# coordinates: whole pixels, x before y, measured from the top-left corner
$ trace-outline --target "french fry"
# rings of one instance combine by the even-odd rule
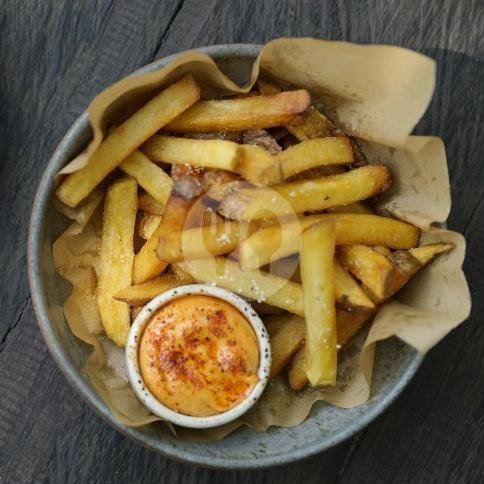
[[[273,331],[270,335],[271,350],[272,356],[270,378],[274,378],[289,361],[303,343],[304,343],[306,332],[305,322],[303,318],[292,315],[286,315],[284,324],[277,330]]]
[[[120,165],[121,170],[135,179],[141,187],[159,203],[165,206],[169,197],[173,186],[173,182],[169,175],[164,172],[160,167],[155,164],[139,150],[134,150]]]
[[[391,290],[390,285],[393,282],[399,285],[399,277],[404,275],[391,262],[387,257],[375,251],[371,247],[364,245],[348,245],[338,247],[338,257],[342,265],[352,274],[358,279],[380,300]]]
[[[310,106],[303,115],[303,121],[300,125],[286,126],[289,132],[300,141],[329,136],[333,136],[334,126],[325,116],[312,106]],[[277,85],[269,81],[260,78],[257,82],[258,87],[261,93],[265,95],[272,95],[281,92],[281,88]]]
[[[132,306],[139,306],[145,304],[158,295],[170,289],[186,284],[194,282],[192,278],[188,276],[182,282],[178,276],[169,272],[140,284],[126,287],[114,294],[114,298]]]
[[[124,159],[152,135],[196,102],[200,96],[200,90],[191,76],[186,76],[161,92],[110,133],[99,146],[93,154],[85,167],[78,171],[69,175],[62,183],[56,191],[57,196],[64,204],[74,207],[90,193],[108,174],[121,164]]]
[[[244,179],[252,182],[256,182],[268,185],[280,183],[283,181],[280,163],[277,161],[276,157],[272,155],[262,147],[253,145],[241,145],[242,153],[242,157],[238,167],[237,171]]]
[[[309,383],[305,369],[305,365],[308,358],[307,348],[306,350],[306,344],[302,344],[298,349],[291,361],[288,368],[288,379],[289,385],[293,391],[297,391],[302,389],[306,387]]]
[[[304,141],[287,149],[274,156],[281,165],[282,175],[285,179],[310,169],[322,166],[349,164],[353,162],[353,153],[348,138],[344,137],[325,137]]]
[[[264,324],[269,336],[273,336],[279,330],[284,327],[289,318],[294,317],[299,319],[303,319],[302,318],[294,316],[285,313],[283,314],[268,316],[263,319]],[[305,324],[303,321],[303,328],[305,328]]]
[[[365,292],[344,268],[336,261],[334,261],[334,283],[336,302],[338,307],[351,311],[367,311],[372,310],[375,306],[371,299],[367,296]]]
[[[346,344],[348,340],[358,333],[361,328],[374,316],[374,311],[370,312],[351,312],[340,310],[336,310],[336,321],[337,343],[339,346]],[[307,349],[305,344],[301,345],[289,364],[288,373],[288,379],[290,387],[295,391],[300,390],[308,385],[309,381],[305,369],[305,363],[307,359]]]
[[[115,182],[108,188],[104,206],[102,237],[100,253],[100,263],[98,289],[98,305],[102,323],[107,336],[118,346],[124,346],[126,341],[130,325],[130,311],[128,305],[113,299],[113,295],[122,288],[131,284],[134,254],[133,239],[137,207],[137,185],[135,180],[131,178],[124,178]]]
[[[304,115],[304,120],[300,125],[287,127],[290,132],[294,136],[300,141],[328,136],[332,136],[335,129],[334,124],[318,110],[312,106],[310,106]],[[258,80],[258,88],[262,94],[274,94],[281,92],[281,88],[277,85],[269,81],[261,79],[262,80]]]
[[[198,259],[226,254],[230,253],[235,250],[241,238],[247,234],[248,228],[248,224],[226,221],[202,227],[185,230],[180,233],[165,233],[160,237],[157,252],[158,258],[166,262],[171,263],[178,262],[183,260]]]
[[[144,154],[153,161],[174,164],[189,164],[193,166],[234,171],[239,162],[241,155],[241,150],[239,145],[235,142],[224,140],[193,139],[170,136],[153,135],[141,148]]]
[[[160,215],[160,216],[164,214],[166,204],[162,204],[156,201],[152,196],[147,193],[144,193],[138,197],[138,209],[148,213],[156,215]]]
[[[284,309],[294,314],[303,316],[302,290],[301,285],[279,277],[275,275],[257,270],[251,271],[242,271],[236,262],[220,257],[209,259],[203,259],[180,262],[175,264],[198,281],[209,283],[231,290],[243,296]]]
[[[348,135],[344,129],[336,126],[314,106],[310,106],[304,114],[302,122],[296,125],[286,126],[289,132],[301,142],[309,139]],[[356,166],[363,166],[368,164],[366,158],[362,152],[354,138],[350,137],[349,140],[353,151]],[[258,85],[259,89],[262,94],[274,94],[281,92],[281,88],[275,84],[265,80],[259,80]]]
[[[133,283],[139,284],[157,276],[163,272],[168,263],[159,259],[156,253],[160,238],[168,234],[181,234],[186,215],[190,207],[190,203],[178,197],[172,197],[168,200],[166,211],[159,225],[151,237],[143,246],[134,259],[133,270]]]
[[[334,280],[336,303],[337,307],[351,311],[371,311],[375,306],[371,299],[367,296],[365,292],[346,270],[335,259],[334,276]],[[297,283],[301,283],[300,274],[300,269],[297,259],[285,258],[273,262],[267,266],[269,272]]]
[[[373,247],[373,250],[378,253],[387,257],[391,255],[391,250],[387,247],[379,245]]]
[[[375,312],[350,312],[336,309],[336,321],[337,345],[343,345],[361,329],[365,323],[369,321],[373,316]],[[298,350],[292,359],[288,369],[288,379],[290,387],[295,391],[300,390],[309,384],[305,369],[305,364],[307,357],[307,350],[304,344],[298,348]]]
[[[375,297],[378,302],[387,299],[399,288],[414,274],[420,269],[421,265],[415,258],[405,251],[398,251],[393,255],[387,257],[377,252],[370,247],[365,245],[351,245],[338,247],[338,257],[342,265],[362,283]]]
[[[153,234],[157,228],[162,218],[162,215],[156,215],[146,212],[141,212],[138,219],[137,224],[137,235],[146,240],[150,239]]]
[[[423,265],[426,265],[430,262],[437,256],[444,253],[448,252],[454,248],[454,244],[444,243],[438,243],[436,244],[432,244],[415,248],[409,250],[409,253],[415,258]]]
[[[346,344],[374,315],[376,310],[368,312],[363,311],[359,312],[351,312],[336,309],[336,318],[337,342],[340,346]],[[298,351],[293,358],[289,366],[288,376],[290,387],[296,391],[302,389],[309,383],[305,371],[306,349],[304,344]],[[409,250],[406,254],[413,258],[421,264],[417,271],[429,264],[435,257],[451,250],[454,246],[450,244],[441,243],[424,246]],[[407,267],[408,275],[407,279],[399,278],[400,286],[393,285],[394,292],[388,295],[389,298],[397,291],[403,287],[414,274],[415,263],[411,262],[409,265],[408,260],[404,263],[400,262],[400,267]],[[397,259],[404,260],[400,251],[396,251],[401,254]],[[386,300],[382,300],[377,303],[381,304]]]
[[[229,194],[222,200],[219,211],[225,217],[237,220],[248,221],[271,217],[279,217],[324,209],[333,206],[344,205],[359,201],[387,190],[391,184],[391,177],[389,169],[385,166],[376,164],[362,167],[345,173],[298,182],[289,183],[276,186],[272,189],[256,188],[243,188],[236,192]],[[284,199],[288,203],[280,203],[280,198]]]
[[[239,245],[239,259],[241,267],[245,270],[255,269],[276,260],[299,252],[301,232],[312,224],[326,220],[335,220],[336,244],[341,245],[357,244],[380,245],[397,249],[407,249],[417,246],[420,235],[418,228],[405,222],[386,217],[364,214],[333,213],[302,217],[298,220],[259,230],[251,235]]]
[[[261,128],[267,128],[300,122],[300,114],[306,110],[310,104],[310,96],[307,90],[301,89],[268,96],[255,96],[247,98],[198,102],[198,103],[167,125],[165,129],[171,132],[197,132],[241,130]]]
[[[309,381],[312,386],[323,385],[334,385],[336,381],[337,360],[334,273],[334,260],[335,236],[334,223],[328,222],[323,222],[313,225],[304,231],[302,235],[301,258],[301,275],[305,318],[306,322],[306,340],[305,344],[307,349],[306,372]]]

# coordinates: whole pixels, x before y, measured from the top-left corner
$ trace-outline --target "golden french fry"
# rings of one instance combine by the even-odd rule
[[[275,377],[288,362],[304,342],[306,334],[306,327],[304,319],[300,317],[292,315],[285,315],[286,322],[278,329],[273,328],[270,338],[272,356],[270,378]]]
[[[304,141],[310,139],[334,136],[347,136],[348,134],[345,130],[340,127],[335,126],[330,120],[314,107],[310,106],[303,115],[303,120],[299,124],[286,127],[290,133],[300,141]],[[354,155],[354,159],[356,166],[363,166],[369,164],[354,138],[350,137],[349,139]],[[264,80],[258,80],[258,88],[262,94],[274,94],[281,92],[281,88],[272,82]]]
[[[251,271],[242,271],[236,262],[220,257],[215,257],[208,259],[203,259],[180,262],[176,263],[177,266],[190,275],[196,280],[217,285],[235,292],[243,296],[281,308],[298,315],[304,315],[301,285],[284,279],[272,274],[257,270]]]
[[[352,312],[336,309],[336,323],[337,341],[338,345],[343,345],[361,329],[365,323],[369,321],[374,314],[374,311],[370,312]],[[307,359],[307,350],[305,345],[302,345],[292,359],[288,369],[288,379],[290,387],[296,391],[301,389],[307,386],[309,382],[305,370],[305,363]]]
[[[98,305],[102,323],[107,336],[118,346],[124,346],[126,341],[130,325],[130,312],[128,304],[114,300],[113,295],[122,288],[131,284],[132,278],[132,269],[134,256],[133,239],[137,207],[137,185],[135,180],[131,178],[123,178],[113,183],[107,190],[104,207],[102,237],[100,253],[100,263],[98,289]]]
[[[406,251],[397,251],[393,253],[388,257],[379,253],[369,246],[363,245],[350,245],[338,247],[338,257],[343,266],[360,281],[371,293],[376,301],[386,300],[408,281],[420,268],[421,266],[417,259],[412,256]]]
[[[279,217],[324,209],[333,206],[348,204],[362,200],[387,190],[391,184],[391,175],[387,166],[374,164],[362,167],[345,173],[298,182],[289,183],[276,186],[272,189],[258,188],[242,188],[238,191],[229,194],[222,200],[219,211],[223,216],[237,220],[248,221],[271,217]],[[288,203],[280,203],[283,199]]]
[[[138,236],[146,240],[150,239],[153,234],[157,228],[163,216],[153,214],[146,212],[141,212],[138,218],[137,225],[137,229],[136,229]]]
[[[287,149],[274,156],[281,165],[282,175],[285,179],[304,171],[321,166],[330,165],[339,165],[352,163],[353,159],[353,154],[349,140],[345,137],[325,137],[304,141]]]
[[[193,139],[170,136],[154,135],[140,148],[152,161],[173,164],[183,164],[187,163],[194,166],[234,171],[239,162],[241,155],[241,150],[239,145],[232,141],[212,139]]]
[[[292,390],[296,391],[300,390],[304,388],[309,384],[308,379],[306,374],[305,367],[308,356],[307,350],[305,344],[303,344],[294,355],[289,365],[288,370],[288,379],[289,385]]]
[[[156,215],[160,215],[160,216],[164,214],[166,204],[162,204],[156,201],[150,194],[144,193],[138,197],[138,209],[148,213]]]
[[[277,159],[262,147],[254,145],[241,145],[242,155],[237,171],[244,179],[252,182],[256,182],[268,185],[272,185],[283,181],[281,169],[281,166]]]
[[[301,276],[303,292],[304,311],[306,323],[306,346],[307,350],[306,373],[312,386],[321,385],[334,385],[336,381],[337,358],[336,337],[334,257],[335,241],[334,222],[323,222],[312,225],[302,233],[301,260]]]
[[[334,280],[336,303],[337,307],[351,311],[369,311],[374,309],[374,303],[365,292],[346,270],[335,259],[334,276]],[[271,273],[298,283],[301,283],[300,274],[300,267],[297,259],[289,258],[284,258],[273,262],[267,266],[267,270]]]
[[[151,237],[143,246],[135,257],[133,267],[133,283],[139,284],[157,276],[163,272],[168,263],[159,259],[156,253],[160,238],[168,234],[181,234],[186,215],[190,207],[190,203],[178,197],[171,197],[167,204],[166,210],[159,225]]]
[[[294,136],[300,141],[317,138],[330,136],[334,136],[335,128],[332,122],[327,118],[318,110],[312,106],[304,113],[303,122],[296,126],[287,126],[287,128],[293,136]]]
[[[114,294],[114,298],[130,305],[131,306],[139,306],[145,304],[158,295],[170,289],[194,282],[193,278],[186,276],[184,281],[181,281],[177,275],[171,273],[167,273],[140,284],[126,287]]]
[[[273,315],[266,317],[262,320],[269,335],[272,336],[284,326],[289,319],[294,316],[286,313],[283,314]],[[302,318],[296,317],[300,319]]]
[[[268,128],[300,121],[300,113],[304,112],[310,104],[310,96],[308,91],[301,89],[268,96],[256,96],[245,98],[209,101],[201,101],[169,123],[165,129],[171,132],[197,132],[242,130],[260,128]]]
[[[173,186],[173,182],[169,175],[163,171],[160,167],[155,164],[139,150],[134,150],[120,165],[121,170],[135,179],[141,187],[159,203],[165,206],[169,198]]]
[[[93,154],[85,167],[67,177],[59,187],[56,192],[57,197],[65,204],[74,207],[89,194],[92,190],[132,152],[157,131],[195,103],[200,98],[200,90],[191,76],[186,76],[161,92],[110,133],[99,146]]]
[[[376,310],[368,312],[362,311],[361,312],[355,311],[352,312],[336,309],[336,318],[337,342],[340,346],[346,344],[374,315]],[[288,376],[290,387],[294,390],[299,390],[305,387],[309,383],[305,371],[306,351],[305,346],[302,346],[294,356],[289,366]],[[442,244],[434,244],[409,250],[406,254],[412,256],[421,263],[420,269],[431,262],[436,256],[449,251],[453,248],[453,244]],[[390,297],[398,290],[405,285],[414,273],[414,263],[409,263],[408,259],[404,264],[400,263],[400,267],[408,271],[408,278],[404,279],[400,277],[400,287],[394,286],[394,292],[387,295]],[[412,254],[416,252],[417,258]],[[378,303],[383,303],[384,299]],[[400,256],[399,259],[405,259]],[[404,251],[396,251],[400,253]]]
[[[159,259],[169,263],[179,262],[183,260],[198,259],[226,254],[230,253],[235,250],[242,236],[243,238],[248,230],[248,224],[226,221],[202,227],[185,230],[180,233],[165,233],[159,239],[159,243],[157,253]]]
[[[374,304],[365,292],[344,268],[335,260],[334,263],[334,283],[336,302],[338,307],[352,311],[367,311],[371,310],[375,307]]]
[[[387,257],[391,255],[391,250],[387,247],[379,245],[375,246],[373,246],[373,250],[378,253]]]
[[[334,126],[325,116],[312,106],[310,106],[303,115],[303,121],[300,125],[286,126],[290,133],[300,141],[329,136],[333,136]],[[262,94],[267,95],[276,94],[281,92],[281,88],[277,85],[269,81],[260,78],[257,83],[259,89]]]
[[[415,248],[409,250],[409,253],[421,263],[419,264],[425,265],[432,261],[436,256],[444,253],[449,251],[454,248],[454,245],[449,243],[438,243],[436,244],[432,244]]]
[[[255,269],[276,260],[299,252],[301,232],[312,224],[326,220],[335,220],[336,244],[341,245],[355,244],[380,245],[398,249],[408,249],[416,246],[419,240],[420,232],[418,228],[405,222],[387,217],[365,214],[334,213],[302,217],[298,220],[262,229],[254,233],[239,244],[239,259],[241,267],[245,270]]]

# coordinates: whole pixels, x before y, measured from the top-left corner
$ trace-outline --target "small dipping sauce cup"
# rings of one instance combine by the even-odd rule
[[[141,402],[155,415],[174,424],[191,428],[208,428],[222,425],[234,420],[249,410],[259,398],[268,382],[271,363],[271,353],[269,337],[262,321],[250,304],[235,294],[222,288],[204,284],[190,284],[166,291],[149,302],[141,311],[131,326],[126,346],[126,365],[129,382]]]

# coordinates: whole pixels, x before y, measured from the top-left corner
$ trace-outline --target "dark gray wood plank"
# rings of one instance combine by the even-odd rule
[[[167,460],[135,445],[100,421],[68,387],[47,352],[36,327],[25,278],[24,242],[31,200],[44,165],[68,126],[99,90],[154,58],[201,45],[231,42],[263,42],[279,36],[313,36],[362,42],[399,44],[425,52],[439,60],[437,93],[418,131],[443,136],[447,146],[454,198],[451,226],[466,231],[470,248],[465,267],[475,296],[483,293],[482,261],[483,176],[480,152],[482,148],[484,8],[481,1],[359,1],[273,0],[262,1],[182,0],[165,2],[129,0],[37,2],[33,0],[4,0],[0,5],[0,148],[3,156],[0,165],[0,219],[3,229],[0,256],[7,282],[0,293],[0,387],[0,482],[133,482],[337,482],[401,482],[448,481],[477,482],[483,478],[483,394],[478,384],[483,368],[479,350],[484,343],[480,301],[476,301],[470,320],[430,353],[418,375],[399,400],[360,437],[311,459],[285,467],[256,472],[226,472],[198,469]]]

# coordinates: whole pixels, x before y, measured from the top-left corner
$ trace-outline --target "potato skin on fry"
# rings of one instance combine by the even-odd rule
[[[100,254],[100,263],[98,289],[98,304],[102,323],[107,336],[118,346],[124,346],[126,341],[130,325],[130,311],[128,305],[113,298],[114,294],[119,290],[131,284],[134,253],[133,240],[137,207],[137,185],[135,180],[131,178],[123,178],[115,182],[108,188],[104,206],[102,239]]]
[[[176,133],[193,132],[224,131],[269,128],[300,121],[299,114],[304,112],[309,106],[311,102],[309,92],[303,89],[266,96],[255,96],[243,98],[213,101],[201,101],[169,123],[165,128],[168,131]]]

